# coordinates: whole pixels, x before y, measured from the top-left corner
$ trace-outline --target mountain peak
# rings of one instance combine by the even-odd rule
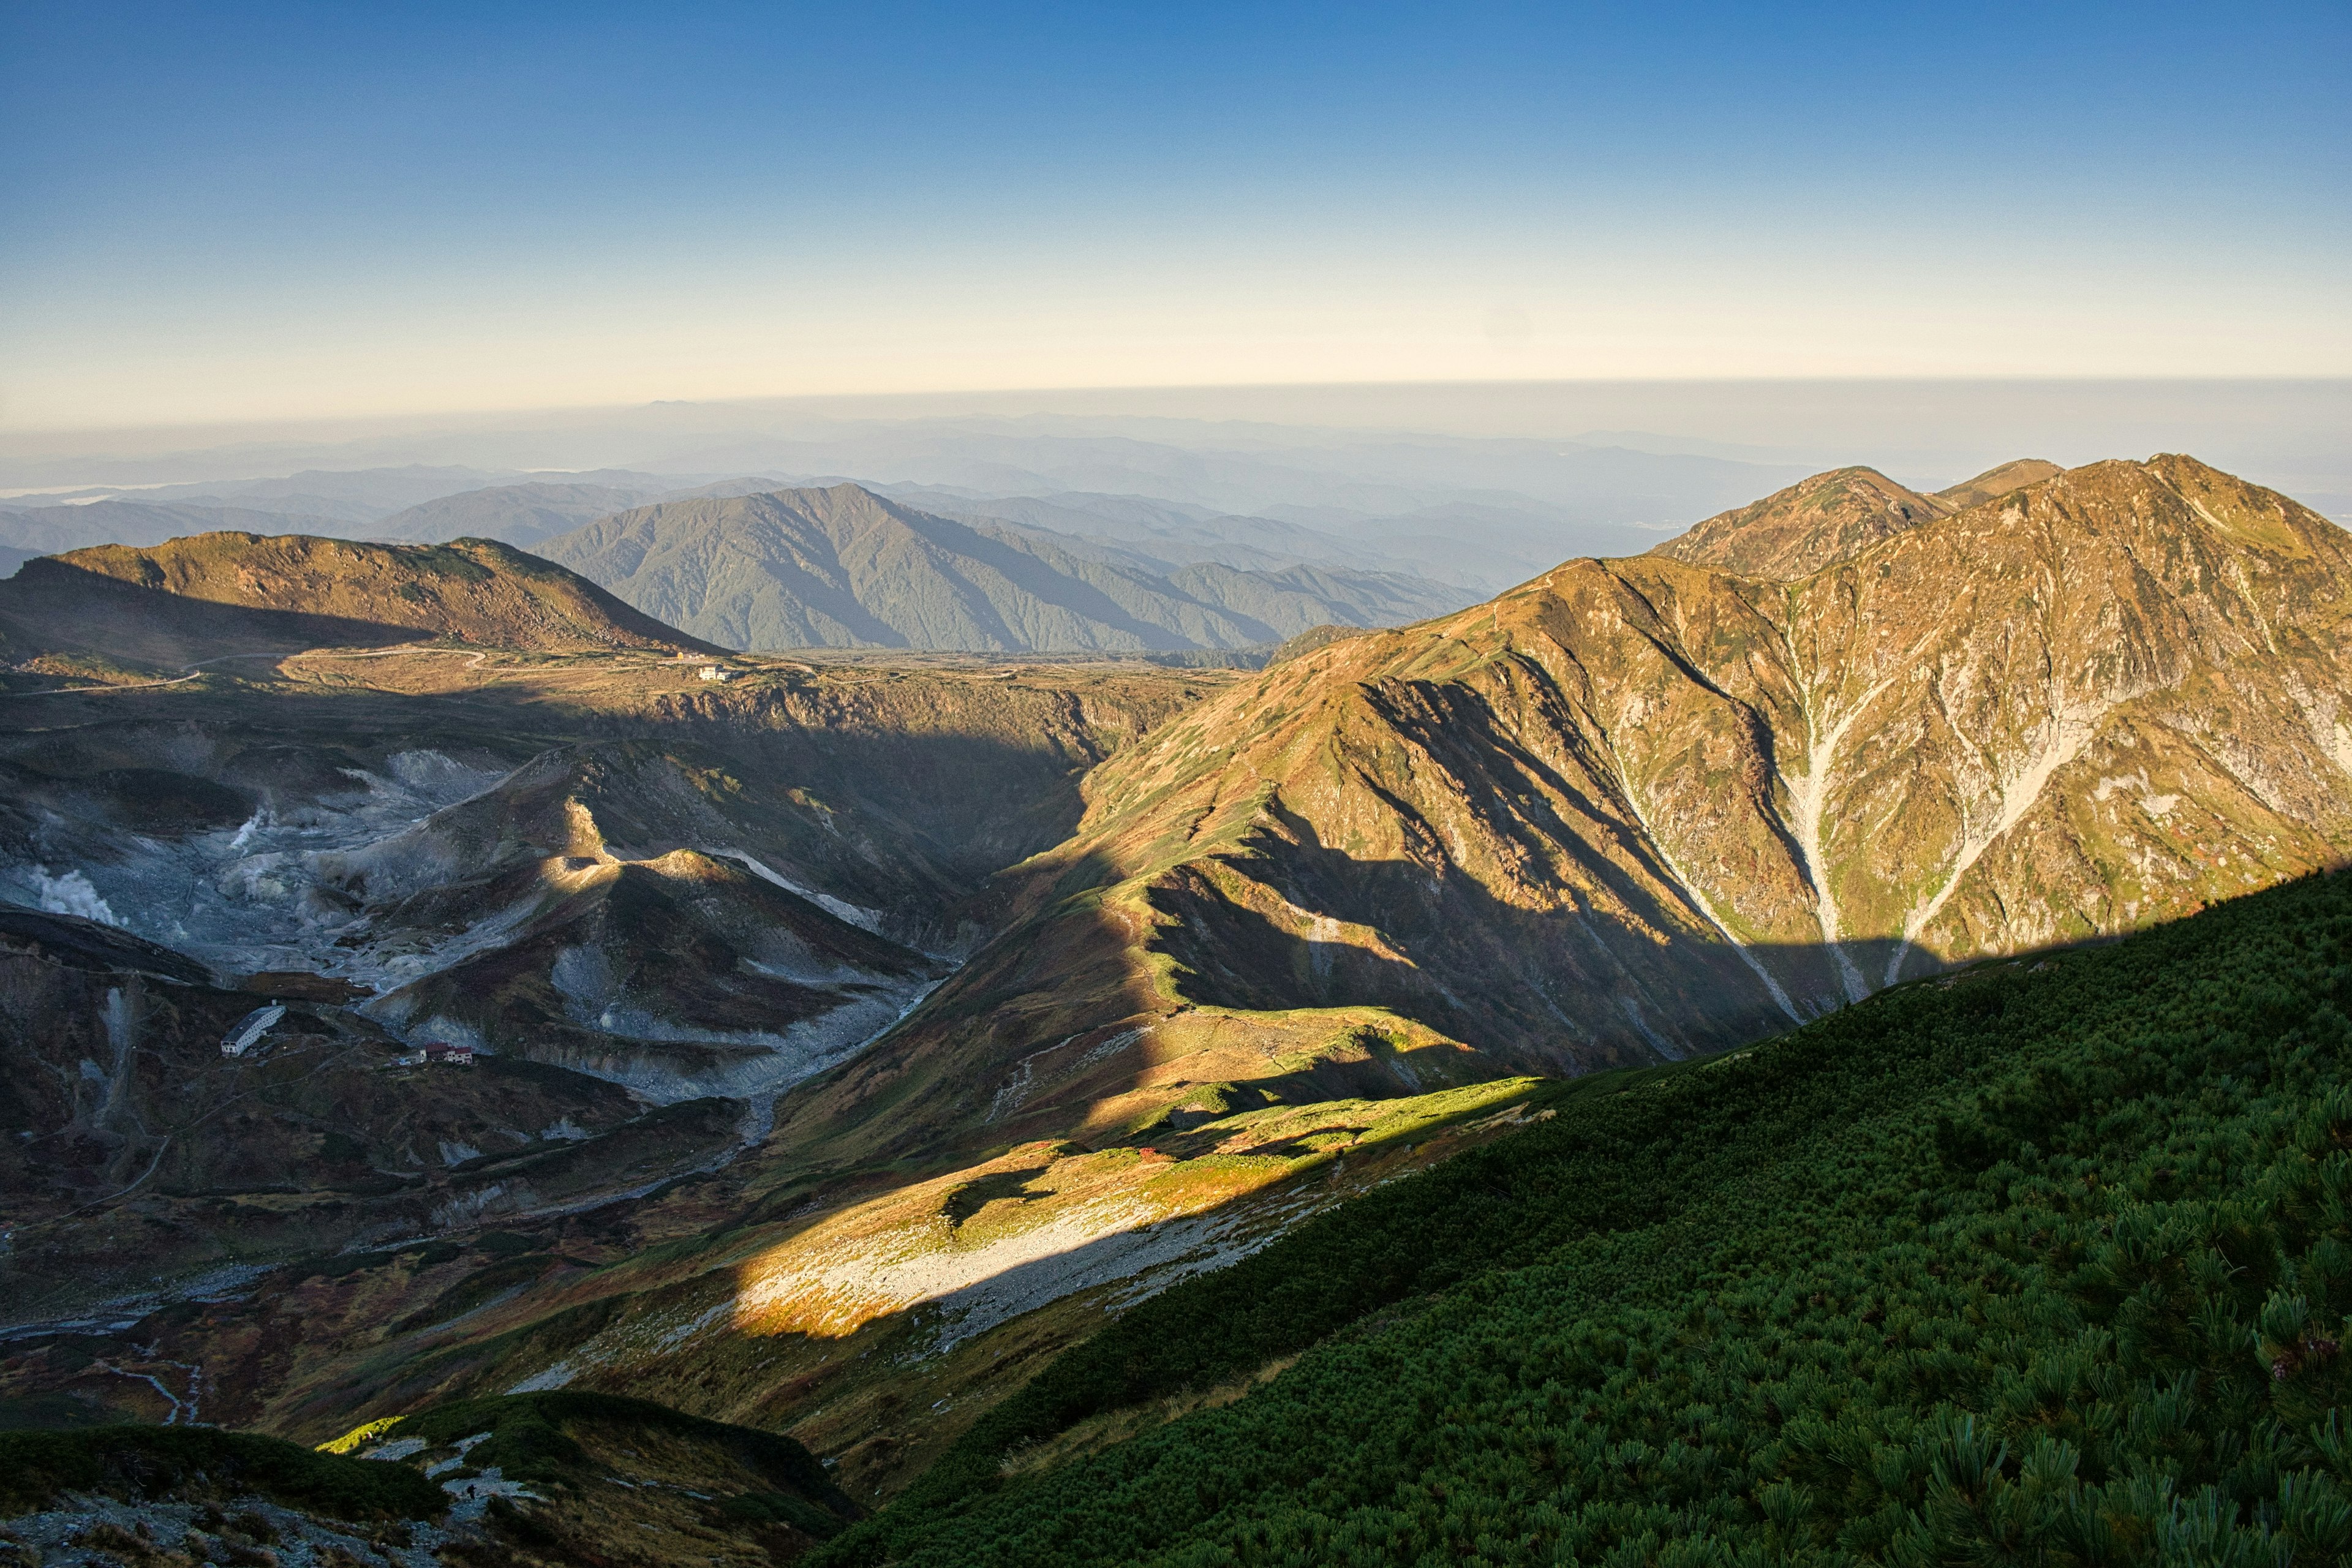
[[[1969,479],[1935,492],[1937,498],[1948,503],[1954,510],[1962,510],[2064,473],[2063,467],[2042,458],[2021,458],[2003,463]]]
[[[1710,518],[1649,553],[1747,575],[1780,579],[1801,578],[1908,528],[1948,515],[1958,509],[1951,501],[1915,491],[1865,466],[1852,466],[1813,475],[1759,500]]]

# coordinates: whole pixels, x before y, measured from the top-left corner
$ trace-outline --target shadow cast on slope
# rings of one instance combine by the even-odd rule
[[[1742,1045],[1846,1005],[1835,953],[1827,943],[1742,946],[1688,934],[1688,914],[1663,907],[1623,872],[1568,835],[1562,842],[1639,922],[1601,908],[1534,909],[1506,903],[1465,873],[1435,877],[1411,860],[1362,860],[1318,842],[1310,824],[1274,805],[1275,828],[1255,833],[1229,860],[1176,868],[1151,888],[1152,904],[1171,918],[1150,938],[1152,950],[1175,962],[1179,992],[1192,1004],[1271,1012],[1297,1007],[1380,1006],[1532,1070],[1571,1073],[1696,1056]],[[1883,973],[1900,942],[1874,940],[1839,944],[1869,974]],[[1924,952],[1909,973],[1941,965]]]
[[[42,772],[65,779],[129,767],[204,775],[235,771],[239,787],[350,788],[340,768],[381,770],[387,754],[410,750],[438,751],[509,768],[558,746],[639,742],[690,751],[772,802],[806,801],[793,812],[821,825],[804,837],[809,849],[837,862],[854,902],[861,882],[878,882],[900,901],[951,902],[981,891],[993,872],[1066,838],[1086,809],[1076,776],[1088,758],[1057,742],[950,728],[891,732],[884,716],[864,730],[820,730],[778,706],[723,708],[701,700],[604,706],[516,684],[414,695],[371,688],[325,691],[269,686],[51,694],[34,701],[0,700],[0,755],[38,752]],[[383,627],[385,640],[410,640],[413,633]],[[959,918],[950,912],[939,935],[950,937]]]
[[[282,656],[322,647],[375,647],[431,639],[431,631],[353,618],[215,603],[142,586],[53,559],[26,562],[14,577],[0,582],[0,630],[13,645],[177,668],[234,655]]]

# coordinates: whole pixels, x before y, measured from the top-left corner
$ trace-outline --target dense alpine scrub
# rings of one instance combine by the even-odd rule
[[[1549,1122],[1331,1213],[1229,1271],[1173,1289],[1055,1363],[886,1512],[836,1539],[819,1560],[837,1563],[1606,1563],[1610,1568],[1808,1562],[2284,1564],[2352,1556],[2352,1438],[2337,1415],[2352,1380],[2345,1312],[2352,1304],[2351,879],[2330,875],[2283,886],[2115,945],[1905,986],[1734,1058],[1569,1085]],[[1059,1468],[1015,1476],[1004,1461],[1093,1415],[1218,1382],[1314,1344],[1266,1387]]]
[[[274,1436],[208,1427],[110,1426],[68,1432],[24,1431],[0,1433],[0,1516],[58,1505],[65,1495],[77,1492],[122,1496],[163,1495],[190,1488],[224,1496],[257,1493],[281,1504],[345,1520],[425,1518],[439,1514],[449,1501],[443,1490],[415,1470],[317,1452]]]

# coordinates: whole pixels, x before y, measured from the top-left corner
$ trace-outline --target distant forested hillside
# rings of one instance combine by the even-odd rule
[[[1064,651],[1133,652],[1270,647],[1316,625],[1395,626],[1458,607],[1468,595],[1412,575],[1304,563],[1246,571],[1212,560],[1179,566],[1058,533],[1006,523],[970,524],[907,508],[853,484],[835,487],[674,500],[602,519],[533,545],[536,552],[590,578],[640,609],[707,640],[740,649],[869,647],[1003,652]]]

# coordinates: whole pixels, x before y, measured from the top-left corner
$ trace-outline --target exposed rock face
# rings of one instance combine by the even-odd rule
[[[106,544],[27,563],[0,586],[0,627],[28,647],[82,649],[163,663],[239,652],[449,637],[479,647],[559,653],[635,649],[708,653],[716,649],[658,623],[569,571],[492,541],[468,540],[445,545],[375,545],[313,536],[222,532],[176,539],[146,550]]]
[[[760,842],[725,805],[742,787],[719,767],[698,767],[648,745],[622,745],[548,752],[484,793],[439,811],[404,833],[348,853],[314,858],[310,874],[357,906],[346,945],[382,991],[367,1010],[409,1032],[474,1041],[614,1079],[656,1100],[766,1094],[807,1075],[887,1027],[946,972],[946,965],[879,935],[884,914],[812,890],[743,847]]]
[[[2126,930],[2340,859],[2352,840],[2352,672],[2345,631],[2352,560],[2344,531],[2293,501],[2182,457],[2095,464],[1894,533],[1787,584],[1658,558],[1573,562],[1492,604],[1421,626],[1335,642],[1214,698],[1089,776],[1090,815],[1070,844],[1034,863],[1017,980],[982,957],[940,1000],[967,1020],[1055,968],[1062,994],[1117,994],[1129,1006],[1281,1009],[1379,1004],[1507,1061],[1565,1071],[1727,1047],[1945,963]],[[1775,546],[1779,559],[1832,553],[1868,527],[1834,517]],[[950,1054],[979,1027],[968,1022],[928,1046]]]

